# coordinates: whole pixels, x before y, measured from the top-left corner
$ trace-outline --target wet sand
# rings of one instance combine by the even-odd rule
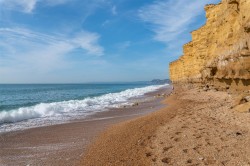
[[[177,87],[172,95],[164,100],[167,106],[146,116],[141,117],[117,124],[109,128],[98,137],[94,143],[92,143],[82,159],[80,165],[135,165],[172,165],[176,166],[191,165],[235,166],[239,165],[250,165],[250,113],[241,113],[236,111],[232,108],[234,101],[233,97],[231,93],[212,90],[205,91],[197,88],[189,88]]]
[[[164,98],[160,97],[155,97],[157,94],[168,93],[172,90],[166,88],[155,92],[147,94],[144,98],[134,100],[133,102],[140,104],[132,106],[128,106],[125,108],[114,109],[98,113],[81,120],[72,121],[68,123],[50,126],[29,129],[21,131],[17,131],[0,134],[0,165],[54,165],[52,166],[61,165],[78,165],[88,145],[94,140],[96,136],[110,126],[117,123],[142,116],[163,107],[163,105],[159,102]],[[147,98],[147,102],[143,100]]]

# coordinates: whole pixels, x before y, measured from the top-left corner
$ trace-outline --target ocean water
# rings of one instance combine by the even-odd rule
[[[120,107],[125,105],[129,105],[132,103],[129,99],[143,96],[146,93],[168,86],[167,84],[163,85],[153,85],[148,82],[141,82],[139,83],[130,83],[108,84],[0,84],[0,132],[5,132],[24,129],[34,127],[63,123],[69,120],[83,118],[87,116],[98,112],[107,110],[109,108]]]

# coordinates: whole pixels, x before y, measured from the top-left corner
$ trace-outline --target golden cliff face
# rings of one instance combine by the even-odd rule
[[[192,32],[192,41],[183,46],[183,55],[177,60],[171,63],[170,64],[170,79],[175,83],[187,83],[185,82],[196,83],[211,84],[227,88],[231,86],[237,87],[240,89],[250,89],[250,0],[223,0],[219,5],[208,5],[205,7],[207,20],[207,23],[199,29]]]

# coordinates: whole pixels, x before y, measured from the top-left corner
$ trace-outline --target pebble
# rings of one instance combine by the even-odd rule
[[[204,159],[203,157],[201,157],[197,159],[201,160],[205,160]]]

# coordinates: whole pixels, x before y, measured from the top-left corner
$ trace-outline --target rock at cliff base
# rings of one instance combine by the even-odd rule
[[[248,103],[241,104],[235,107],[234,110],[238,112],[250,112],[250,102],[246,102]]]

